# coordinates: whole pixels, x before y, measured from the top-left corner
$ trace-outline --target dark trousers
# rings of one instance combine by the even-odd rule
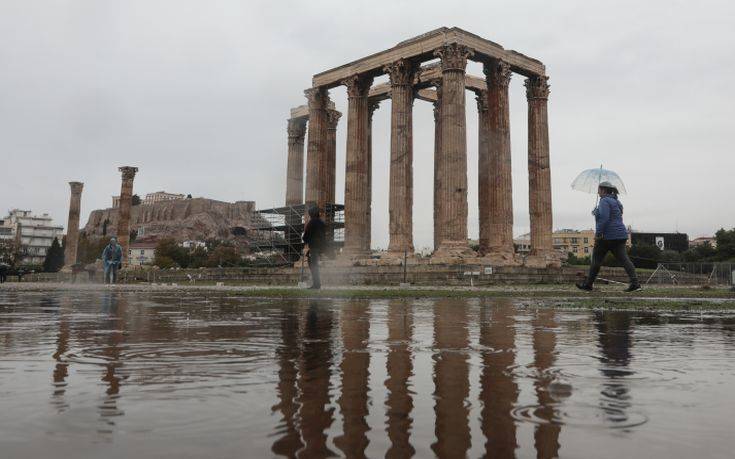
[[[312,280],[312,286],[317,287],[321,286],[320,278],[319,265],[320,253],[312,250],[309,250],[308,263],[311,274]]]
[[[110,264],[104,267],[104,284],[117,284],[117,280],[118,264]]]
[[[612,252],[613,256],[622,264],[630,280],[631,284],[637,284],[638,281],[634,266],[627,254],[626,249],[626,240],[598,240],[595,242],[588,276],[586,281],[587,285],[592,286],[598,274],[604,259],[608,252]]]

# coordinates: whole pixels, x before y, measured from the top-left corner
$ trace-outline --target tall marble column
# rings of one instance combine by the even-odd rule
[[[379,108],[380,100],[368,100],[368,135],[367,133],[368,140],[368,212],[366,226],[368,230],[364,243],[365,248],[369,253],[371,246],[372,210],[372,161],[372,121],[374,112]]]
[[[325,200],[324,183],[320,183],[320,178],[324,177],[325,166],[324,161],[327,139],[327,110],[329,102],[328,90],[321,88],[311,88],[304,91],[308,100],[309,114],[306,177],[305,204],[316,205],[322,208]]]
[[[473,54],[472,50],[460,44],[450,44],[440,48],[434,53],[441,58],[442,78],[442,101],[440,110],[441,124],[441,152],[439,163],[439,173],[443,183],[440,198],[443,202],[439,219],[442,240],[434,254],[438,257],[456,257],[471,256],[475,254],[469,247],[467,239],[467,216],[468,212],[467,191],[466,115],[465,110],[465,71],[467,58]]]
[[[479,217],[479,254],[484,255],[488,251],[490,235],[490,229],[488,223],[488,215],[490,210],[489,206],[488,189],[493,185],[490,178],[491,171],[488,138],[488,107],[487,90],[476,90],[475,95],[478,112],[478,195]]]
[[[437,250],[442,239],[442,227],[439,223],[439,216],[442,215],[442,198],[442,179],[440,175],[441,171],[440,163],[441,159],[441,116],[440,112],[441,104],[441,79],[434,82],[436,86],[437,99],[434,103],[433,109],[435,126],[434,149],[434,180],[433,203],[433,228],[434,250]]]
[[[79,232],[80,208],[82,189],[83,191],[83,183],[79,182],[69,182],[71,192],[68,219],[64,258],[66,267],[69,268],[77,263],[77,255]]]
[[[547,104],[549,92],[548,77],[544,76],[536,76],[526,80],[528,107],[528,157],[529,179],[529,202],[531,234],[530,238],[531,248],[527,262],[528,266],[537,266],[541,267],[560,264],[560,259],[553,249],[552,236],[553,229],[549,145]]]
[[[384,69],[389,76],[391,84],[391,144],[390,167],[389,196],[389,233],[390,237],[388,251],[390,256],[403,256],[404,252],[413,253],[413,226],[412,222],[413,202],[413,164],[412,133],[413,85],[416,69],[415,63],[402,59],[388,65]]]
[[[307,118],[293,118],[288,120],[287,130],[288,134],[287,182],[285,204],[289,206],[303,204],[304,200],[304,143],[306,131]]]
[[[347,138],[346,155],[345,190],[345,231],[344,254],[349,257],[357,257],[366,256],[369,252],[366,242],[370,239],[369,215],[370,211],[370,199],[368,143],[369,121],[368,94],[372,78],[359,75],[355,75],[342,82],[347,87],[348,99]]]
[[[139,168],[135,167],[126,166],[118,168],[122,175],[121,190],[119,200],[117,232],[116,233],[118,242],[122,249],[122,266],[127,266],[129,259],[129,247],[130,231],[129,226],[132,202],[133,186],[134,178]]]
[[[338,123],[342,113],[333,109],[327,109],[327,132],[325,149],[323,174],[324,188],[324,206],[334,204],[336,199],[335,191],[336,185],[336,134]],[[328,213],[326,207],[324,210],[325,220],[329,223],[333,222],[334,213],[332,209]]]
[[[480,179],[478,192],[480,200],[480,242],[481,254],[498,264],[515,264],[513,237],[513,212],[511,155],[508,89],[512,72],[508,64],[501,61],[492,61],[484,64],[487,87],[487,104],[488,110],[485,123],[487,135],[487,149],[481,153],[480,164]]]

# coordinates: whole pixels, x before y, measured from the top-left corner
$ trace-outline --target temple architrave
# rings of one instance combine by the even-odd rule
[[[382,100],[391,99],[391,128],[389,186],[389,247],[384,259],[387,263],[413,253],[413,143],[412,112],[414,99],[433,103],[435,116],[434,181],[434,250],[431,263],[464,263],[469,261],[498,266],[552,267],[561,265],[552,243],[552,213],[547,104],[549,92],[548,77],[542,62],[455,27],[438,29],[400,43],[394,47],[314,75],[311,88],[305,91],[309,105],[292,109],[288,125],[287,205],[312,204],[323,208],[335,200],[335,133],[340,115],[329,98],[329,91],[343,85],[348,94],[344,217],[345,233],[341,258],[357,265],[366,261],[370,255],[372,188],[372,116]],[[522,261],[515,253],[513,243],[513,209],[508,91],[513,73],[524,76],[528,103],[528,156],[531,247],[529,255]],[[476,94],[479,124],[478,196],[480,236],[479,253],[469,248],[467,225],[468,207],[467,184],[466,89]],[[465,70],[468,59],[483,64],[483,77],[468,75]],[[374,78],[387,73],[390,83],[372,85]],[[306,148],[306,175],[304,179],[304,144]]]

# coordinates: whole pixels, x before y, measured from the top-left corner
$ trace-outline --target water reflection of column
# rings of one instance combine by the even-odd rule
[[[385,385],[388,392],[386,404],[387,410],[387,433],[392,445],[386,453],[386,458],[410,457],[415,454],[415,450],[410,443],[410,432],[412,424],[411,413],[413,409],[413,401],[409,388],[409,381],[413,374],[413,368],[410,344],[412,338],[413,324],[412,308],[408,302],[400,300],[392,300],[389,305],[388,316],[388,339],[389,347],[386,366],[387,374]]]
[[[555,310],[539,310],[532,320],[533,330],[534,366],[538,374],[534,384],[539,406],[534,414],[544,422],[537,425],[534,434],[534,442],[538,458],[550,458],[557,457],[560,446],[558,441],[561,426],[551,422],[554,417],[554,401],[549,390],[553,378],[548,370],[553,366],[555,359],[556,336],[553,329],[556,325],[555,318]]]
[[[301,428],[302,439],[306,446],[298,453],[298,457],[323,457],[335,454],[326,445],[327,436],[325,432],[333,422],[333,408],[328,408],[330,401],[330,381],[332,361],[332,353],[330,337],[333,325],[332,312],[326,307],[315,302],[309,305],[305,320],[303,338],[303,345],[299,370],[298,387],[300,394],[299,424]]]
[[[121,378],[116,372],[120,365],[121,345],[124,339],[125,317],[126,303],[121,293],[108,292],[103,299],[102,313],[107,315],[108,319],[102,322],[102,328],[109,330],[107,345],[103,347],[102,353],[107,362],[102,380],[107,384],[106,395],[100,409],[100,416],[110,425],[114,425],[113,421],[108,418],[122,414],[117,405],[117,399],[119,394]]]
[[[609,311],[604,313],[600,312],[595,314],[595,320],[599,335],[600,351],[602,355],[601,361],[602,365],[600,371],[607,378],[603,384],[602,396],[600,404],[608,421],[617,423],[624,422],[628,419],[625,409],[630,407],[629,387],[625,379],[631,372],[628,368],[631,358],[632,341],[631,336],[631,319],[629,313],[621,311]],[[605,409],[613,408],[614,412]]]
[[[486,438],[485,449],[488,457],[503,458],[514,458],[517,445],[515,424],[511,412],[518,398],[519,390],[511,372],[515,359],[515,322],[512,305],[508,300],[499,300],[495,308],[486,303],[481,310],[480,344],[490,349],[483,352],[483,365],[480,384],[481,388],[480,397],[483,403],[481,414],[482,431]]]
[[[276,431],[282,435],[273,442],[271,450],[274,454],[290,457],[295,457],[296,452],[303,446],[295,421],[295,417],[300,406],[296,401],[297,392],[296,383],[298,372],[296,361],[299,353],[299,344],[298,335],[299,329],[298,316],[290,311],[290,309],[286,309],[286,314],[281,320],[282,345],[277,349],[276,353],[279,367],[277,391],[279,403],[271,408],[273,412],[279,411],[282,417]]]
[[[366,433],[369,429],[366,420],[368,413],[368,386],[370,355],[366,348],[369,338],[369,327],[368,302],[363,300],[355,300],[344,305],[340,314],[340,324],[342,333],[343,351],[342,362],[340,366],[341,374],[341,394],[338,402],[343,419],[343,434],[335,439],[335,444],[348,457],[364,457],[364,451],[368,444]]]
[[[59,309],[58,324],[58,332],[56,344],[56,350],[52,357],[56,362],[53,373],[53,383],[54,389],[52,397],[52,401],[59,411],[63,411],[67,406],[64,397],[66,390],[66,379],[68,375],[68,364],[61,358],[69,349],[70,328],[66,316],[65,309],[69,307],[69,300],[63,301]]]
[[[434,355],[435,413],[435,428],[436,442],[430,446],[438,457],[464,457],[470,446],[470,434],[468,421],[469,409],[466,403],[469,393],[469,367],[465,351],[469,343],[467,325],[467,313],[465,305],[459,305],[450,300],[438,300],[434,307],[434,338],[436,350]]]

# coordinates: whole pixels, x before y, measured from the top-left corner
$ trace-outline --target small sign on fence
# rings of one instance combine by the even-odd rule
[[[487,275],[492,275],[493,273],[493,267],[491,266],[488,266],[484,267],[484,274]]]

